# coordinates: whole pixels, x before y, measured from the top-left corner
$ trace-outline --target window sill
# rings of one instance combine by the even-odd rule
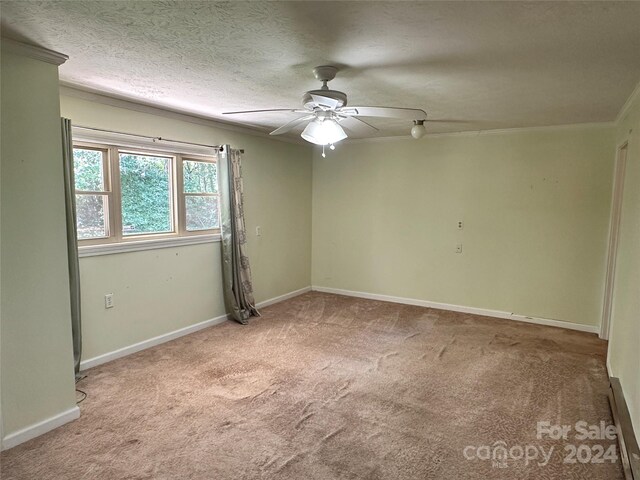
[[[197,235],[158,239],[136,241],[132,241],[95,245],[80,246],[78,249],[78,254],[79,258],[95,256],[124,253],[137,251],[150,250],[200,244],[217,242],[221,241],[221,234],[209,234],[207,235]]]

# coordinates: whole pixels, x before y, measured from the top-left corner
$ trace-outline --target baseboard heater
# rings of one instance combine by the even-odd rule
[[[619,379],[615,377],[610,377],[609,403],[612,411],[613,417],[618,433],[618,440],[621,460],[626,480],[640,480],[640,451],[633,428],[630,415],[623,393]]]

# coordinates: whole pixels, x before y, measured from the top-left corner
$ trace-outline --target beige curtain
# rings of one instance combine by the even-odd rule
[[[77,238],[75,192],[71,123],[69,119],[61,118],[61,126],[63,157],[66,221],[69,273],[71,308],[71,318],[73,342],[74,364],[76,376],[80,369],[80,364],[82,349],[81,324],[81,309],[80,280]]]
[[[246,253],[246,243],[247,239],[244,220],[243,201],[243,187],[241,169],[241,152],[225,145],[219,156],[218,168],[220,192],[221,224],[224,293],[226,306],[235,320],[243,324],[248,323],[249,317],[260,315],[255,306],[249,259]]]

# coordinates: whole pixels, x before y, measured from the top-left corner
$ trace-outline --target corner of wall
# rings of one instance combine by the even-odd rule
[[[2,323],[0,338],[1,396],[3,445],[9,445],[27,437],[60,416],[68,418],[66,411],[76,410],[70,316],[70,307],[62,164],[62,151],[57,67],[66,57],[61,54],[2,39],[1,96],[1,167],[2,171],[0,195],[2,242],[0,246],[2,258],[0,304]]]

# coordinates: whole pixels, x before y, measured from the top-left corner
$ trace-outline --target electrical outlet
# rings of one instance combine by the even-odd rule
[[[463,249],[463,245],[461,244],[457,244],[456,247],[456,253],[462,253]]]
[[[113,308],[114,306],[113,293],[110,293],[105,295],[105,307],[106,309]]]
[[[458,221],[457,226],[458,229],[461,230],[462,230],[464,225],[463,226],[463,221]]]
[[[256,226],[256,236],[261,236],[261,228],[260,226]]]

